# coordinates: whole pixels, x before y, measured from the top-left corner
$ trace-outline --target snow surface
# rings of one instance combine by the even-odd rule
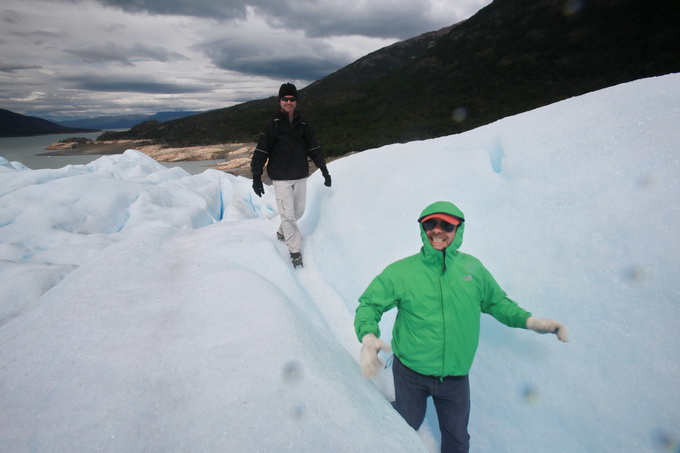
[[[439,435],[432,407],[420,432],[413,432],[388,404],[392,391],[389,369],[373,382],[362,379],[358,364],[359,346],[351,325],[358,298],[373,277],[394,260],[417,252],[421,244],[416,219],[424,206],[436,200],[452,200],[466,213],[466,237],[461,249],[481,259],[512,298],[536,316],[557,319],[570,327],[570,344],[521,329],[509,329],[485,315],[479,351],[471,373],[472,407],[470,429],[473,452],[676,452],[680,435],[680,339],[674,327],[680,317],[680,209],[680,73],[624,84],[511,117],[459,135],[365,151],[329,164],[334,187],[326,188],[318,171],[310,177],[307,212],[300,223],[304,236],[305,269],[293,270],[285,246],[274,238],[278,223],[272,188],[261,199],[253,195],[249,180],[212,170],[193,176],[178,167],[168,169],[134,150],[87,164],[35,171],[0,158],[0,452],[92,451],[377,452],[438,451]],[[389,340],[394,311],[382,318],[383,339]]]

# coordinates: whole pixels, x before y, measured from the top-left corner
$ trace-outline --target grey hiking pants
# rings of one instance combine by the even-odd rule
[[[295,180],[276,180],[272,181],[281,222],[278,232],[284,236],[286,245],[291,253],[300,252],[302,239],[300,231],[297,224],[297,220],[301,218],[305,211],[306,197],[306,186],[307,178]]]

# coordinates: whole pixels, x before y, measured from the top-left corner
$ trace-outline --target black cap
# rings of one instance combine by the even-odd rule
[[[279,92],[279,99],[285,96],[293,96],[297,98],[298,96],[296,86],[290,83],[285,83],[281,85]]]

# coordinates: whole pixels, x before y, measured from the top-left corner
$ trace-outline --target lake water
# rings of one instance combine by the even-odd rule
[[[74,136],[74,134],[58,134],[27,137],[18,137],[0,138],[0,156],[10,161],[17,161],[34,170],[50,168],[55,169],[70,165],[82,165],[87,164],[101,157],[100,155],[74,156],[42,156],[38,154],[49,152],[45,148],[51,144]],[[213,160],[209,161],[175,162],[160,162],[168,168],[177,166],[181,167],[191,174],[200,174],[214,164],[225,162],[222,160]],[[88,138],[94,140],[103,132],[94,132],[92,133],[75,134],[75,136]]]

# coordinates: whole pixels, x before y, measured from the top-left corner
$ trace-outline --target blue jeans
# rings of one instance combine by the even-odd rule
[[[424,419],[427,405],[427,398],[431,396],[436,409],[441,435],[441,453],[467,453],[469,449],[469,435],[467,429],[470,411],[470,393],[468,376],[451,376],[441,379],[437,377],[422,375],[410,369],[401,363],[398,358],[394,355],[393,372],[395,391],[395,409],[415,431],[419,429]]]

